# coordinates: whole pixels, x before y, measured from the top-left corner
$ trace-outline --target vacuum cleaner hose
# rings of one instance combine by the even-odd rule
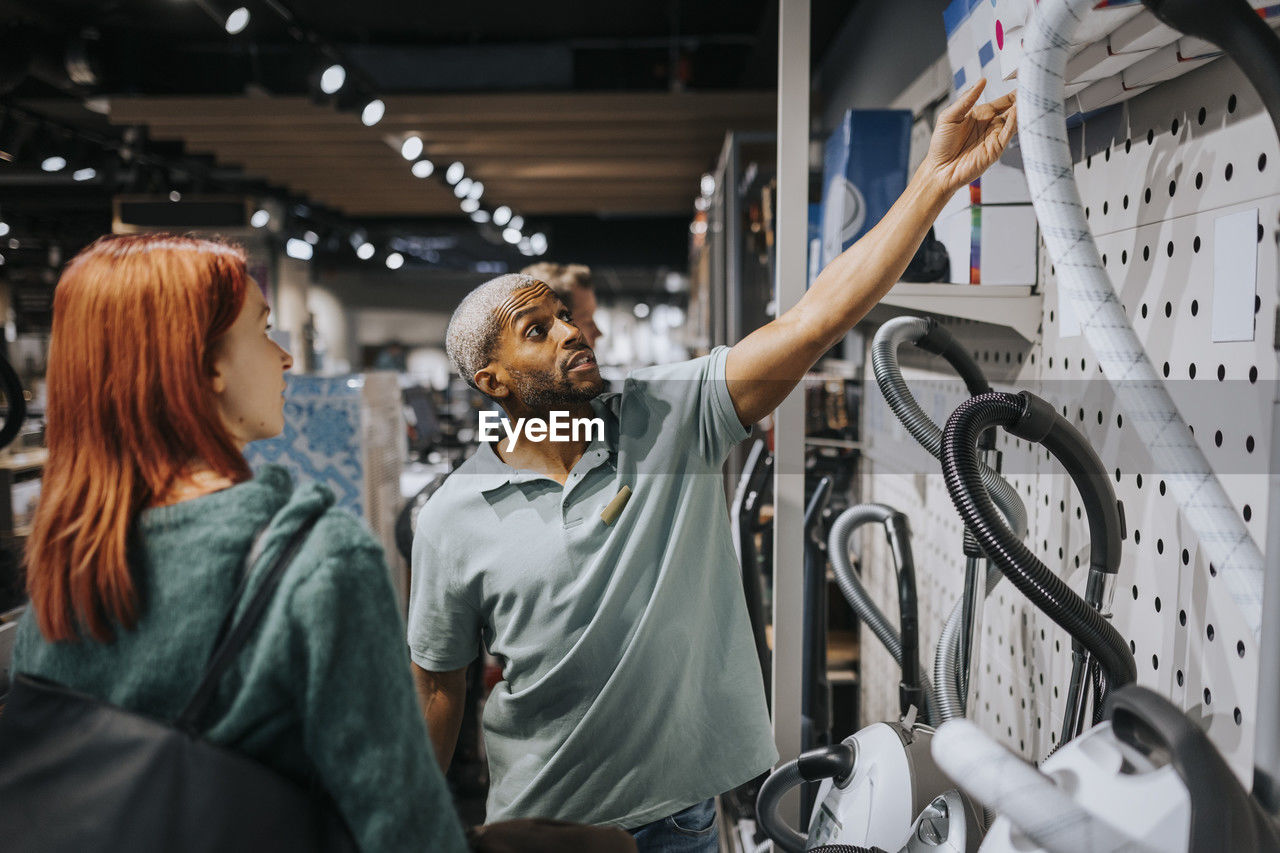
[[[962,636],[964,600],[960,599],[956,603],[942,630],[935,650],[932,700],[933,718],[938,724],[965,716],[965,699],[960,695],[959,678],[959,648]],[[997,568],[991,566],[986,575],[984,597],[989,596],[1003,576]]]
[[[778,813],[784,794],[801,784],[828,778],[842,779],[852,772],[857,755],[854,747],[844,742],[809,751],[777,768],[763,783],[757,797],[756,810],[758,823],[776,846],[786,853],[804,853],[808,836],[792,828]]]
[[[1054,433],[1072,429],[1047,403],[1025,392],[1015,395],[995,392],[977,396],[961,404],[949,419],[943,441],[942,459],[944,478],[955,507],[980,544],[985,554],[1036,607],[1040,608],[1098,659],[1110,689],[1136,680],[1136,666],[1130,650],[1117,630],[1052,572],[1005,526],[980,479],[977,441],[982,432],[995,424],[1031,441],[1043,441]],[[1112,548],[1111,534],[1105,533],[1091,540],[1092,564],[1118,565],[1118,547]],[[1088,476],[1076,484],[1082,495],[1096,492],[1101,483]],[[1101,514],[1103,501],[1095,495],[1085,497],[1086,508],[1092,508],[1091,516]],[[1090,518],[1091,533],[1109,522]],[[1111,499],[1111,509],[1119,515]],[[1118,545],[1118,530],[1113,544]]]
[[[880,504],[860,504],[845,510],[833,523],[828,539],[828,554],[839,589],[853,610],[892,655],[902,671],[902,687],[912,698],[926,720],[932,720],[932,709],[923,705],[929,701],[931,691],[920,667],[918,616],[914,565],[907,536],[905,516],[890,507]],[[868,523],[879,523],[887,527],[897,567],[901,632],[896,629],[868,594],[850,560],[849,553],[850,539],[859,528]]]
[[[971,395],[988,392],[990,387],[978,366],[946,329],[933,320],[913,317],[901,317],[885,323],[873,339],[871,361],[877,384],[891,409],[914,439],[935,458],[941,458],[942,431],[922,409],[908,388],[898,364],[897,351],[900,345],[909,342],[945,358],[963,379]],[[1016,491],[993,469],[983,463],[979,469],[983,485],[1008,519],[1016,535],[1022,537],[1026,531],[1026,510]]]

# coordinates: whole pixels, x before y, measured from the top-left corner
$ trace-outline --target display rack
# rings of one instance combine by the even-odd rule
[[[899,308],[910,311],[968,320],[1010,328],[1027,341],[1034,341],[1041,321],[1044,299],[1033,285],[992,285],[930,284],[900,282],[894,286],[881,301],[873,318],[887,319],[885,309]]]

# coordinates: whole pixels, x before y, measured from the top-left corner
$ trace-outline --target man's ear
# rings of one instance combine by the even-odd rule
[[[508,396],[510,392],[504,381],[506,371],[491,363],[474,374],[473,380],[478,389],[487,396],[495,400],[502,399]]]

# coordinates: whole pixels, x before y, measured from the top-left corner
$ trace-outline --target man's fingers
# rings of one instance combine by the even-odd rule
[[[1001,146],[1007,145],[1017,128],[1017,110],[1016,104],[1004,115],[1005,124],[1001,132],[1000,136]]]
[[[1004,111],[1016,103],[1016,91],[1011,91],[1005,95],[990,102],[989,105],[998,113]]]
[[[965,116],[977,101],[986,85],[986,78],[980,78],[968,89],[960,95],[958,99],[943,111],[939,117],[940,122],[956,122]]]

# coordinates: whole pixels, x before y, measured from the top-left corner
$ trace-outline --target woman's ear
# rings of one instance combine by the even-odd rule
[[[227,390],[227,381],[221,369],[222,360],[220,355],[215,355],[211,362],[209,369],[208,378],[211,390],[216,394],[221,395]],[[218,349],[213,352],[217,353]]]
[[[502,372],[500,368],[496,368],[492,363],[474,374],[473,380],[478,389],[487,396],[493,399],[499,399],[504,398],[509,394],[509,390],[498,374]]]

